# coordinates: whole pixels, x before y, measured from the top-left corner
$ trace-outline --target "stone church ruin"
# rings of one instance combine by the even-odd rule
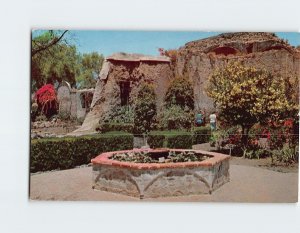
[[[57,93],[57,98],[59,105],[59,111],[58,109],[59,114],[62,118],[69,119],[69,118],[73,119],[77,119],[79,122],[83,122],[84,119],[86,115],[90,110],[90,107],[92,100],[94,92],[94,89],[81,89],[83,90],[72,89],[68,83],[67,82],[63,82],[61,86],[58,88]]]
[[[176,62],[171,65],[170,58],[163,56],[147,56],[139,54],[130,54],[120,53],[107,57],[104,63],[96,85],[90,109],[81,127],[71,134],[77,135],[94,132],[99,122],[105,114],[109,113],[115,106],[130,105],[138,91],[141,81],[153,83],[155,87],[157,107],[158,112],[163,110],[163,100],[169,84],[175,74],[180,75],[187,75],[192,84],[194,89],[195,111],[203,110],[209,112],[214,110],[213,100],[206,95],[206,86],[209,77],[216,68],[220,68],[230,61],[240,61],[245,65],[254,66],[258,68],[263,68],[271,72],[276,76],[289,77],[300,77],[300,69],[299,65],[300,57],[300,52],[289,44],[272,33],[254,32],[242,32],[238,33],[226,33],[204,39],[190,42],[181,47],[177,51]]]
[[[136,54],[132,54],[118,53],[106,58],[99,76],[96,86],[95,91],[91,105],[91,110],[87,115],[83,123],[82,127],[73,133],[78,134],[94,131],[100,120],[104,115],[109,113],[114,107],[127,105],[132,103],[132,101],[138,92],[140,84],[143,82],[153,83],[155,85],[156,99],[158,110],[161,109],[163,103],[163,99],[168,87],[168,85],[172,77],[172,72],[170,64],[170,60],[168,57],[158,56],[148,56]]]

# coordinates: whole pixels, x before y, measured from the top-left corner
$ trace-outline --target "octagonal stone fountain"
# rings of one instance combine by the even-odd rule
[[[170,196],[192,195],[205,194],[211,193],[224,184],[229,181],[229,155],[199,150],[165,149],[134,149],[132,150],[118,151],[102,153],[92,160],[93,170],[93,188],[99,190],[117,193],[141,198],[152,198]]]

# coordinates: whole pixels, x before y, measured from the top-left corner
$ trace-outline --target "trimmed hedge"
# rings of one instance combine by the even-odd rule
[[[128,149],[133,149],[133,135],[125,132],[110,132],[106,134],[91,135],[87,136],[75,137],[53,138],[35,139],[31,140],[30,167],[30,172],[44,171],[58,169],[69,169],[84,164],[89,164],[91,159],[106,151],[112,151]]]
[[[206,127],[204,126],[202,127],[195,127],[193,130],[193,144],[197,144],[206,143],[210,141],[211,134],[211,130],[210,127]]]
[[[210,127],[196,127],[198,128],[194,128],[192,132],[182,131],[152,131],[149,133],[147,142],[151,148],[160,148],[164,147],[171,148],[177,148],[188,149],[192,148],[192,145],[196,144],[205,143],[209,142],[211,133]]]
[[[160,148],[164,147],[165,134],[164,136],[161,130],[161,134],[159,134],[159,133],[155,131],[156,132],[151,132],[148,134],[147,141],[148,145],[152,148]]]
[[[187,149],[192,148],[193,142],[193,138],[191,133],[190,132],[182,131],[153,131],[149,133],[147,142],[151,148],[158,148],[162,147],[173,148],[178,148]]]
[[[193,144],[193,136],[190,134],[185,134],[187,135],[182,134],[180,135],[168,135],[166,136],[167,146],[169,148],[176,148],[187,149],[191,149]]]
[[[105,123],[101,125],[101,129],[100,129],[102,133],[113,131],[121,131],[131,133],[133,132],[134,124],[126,123]]]

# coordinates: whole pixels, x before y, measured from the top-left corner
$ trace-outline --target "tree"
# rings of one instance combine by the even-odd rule
[[[31,54],[32,57],[39,53],[49,49],[53,46],[57,45],[60,41],[62,41],[64,36],[68,31],[69,30],[65,30],[61,32],[59,31],[49,30],[47,31],[38,37],[32,39]]]
[[[145,83],[142,83],[135,102],[134,126],[134,128],[135,133],[142,133],[149,132],[152,126],[155,117],[157,112],[155,98],[156,98],[153,85]]]
[[[286,112],[292,111],[296,106],[286,98],[287,89],[284,79],[280,77],[275,77],[269,72],[251,67],[247,67],[238,62],[233,62],[226,65],[224,68],[216,70],[210,77],[207,92],[210,97],[213,98],[222,118],[231,125],[241,125],[243,133],[242,140],[243,145],[247,145],[249,129],[256,123],[263,123],[270,119],[277,119]]]
[[[79,57],[76,50],[76,46],[71,46],[60,40],[55,43],[51,42],[53,39],[50,32],[46,31],[34,38],[33,39],[32,45],[37,44],[41,46],[44,45],[43,48],[48,48],[42,50],[37,48],[32,50],[39,51],[32,56],[31,69],[32,91],[34,91],[42,86],[46,84],[54,84],[59,83],[64,80],[68,82],[74,87],[76,83],[75,78],[79,72]]]
[[[166,93],[165,98],[165,104],[167,108],[173,105],[177,105],[181,107],[183,109],[187,108],[191,110],[195,109],[194,108],[194,95],[193,86],[186,76],[176,76],[172,81]]]
[[[83,88],[90,88],[95,87],[96,80],[101,69],[104,58],[102,55],[96,52],[82,55],[78,53],[76,48],[74,45],[70,45],[70,41],[65,38],[66,31],[58,31],[48,30],[38,34],[35,34],[32,40],[32,54],[31,69],[32,91],[34,91],[46,84],[58,85],[63,81],[69,82],[72,87]]]
[[[80,58],[80,73],[81,74],[76,77],[76,84],[77,88],[81,89],[84,88],[94,88],[100,71],[101,70],[104,59],[103,55],[100,54],[96,52],[92,52],[94,53],[87,54],[83,54]]]

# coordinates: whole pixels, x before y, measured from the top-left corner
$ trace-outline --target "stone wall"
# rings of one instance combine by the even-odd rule
[[[57,93],[57,97],[59,105],[59,113],[62,117],[66,119],[70,118],[80,120],[78,121],[83,121],[86,115],[89,110],[89,106],[83,106],[82,103],[82,94],[89,93],[93,94],[94,90],[95,89],[87,89],[81,90],[71,89],[70,85],[64,84],[63,85],[59,87]]]
[[[206,160],[199,162],[164,163],[142,163],[122,162],[114,160],[110,160],[110,156],[117,152],[108,152],[100,155],[92,160],[93,166],[93,188],[104,191],[107,191],[142,198],[151,198],[171,196],[208,194],[215,190],[230,180],[229,171],[229,157],[231,156],[212,152],[205,152],[205,155],[213,156]],[[204,154],[204,151],[194,151],[200,154]],[[142,151],[135,148],[134,151]],[[176,149],[175,151],[185,151]]]
[[[157,98],[157,103],[158,111],[161,111],[164,96],[170,82],[174,74],[183,75],[188,75],[194,89],[195,105],[195,111],[204,110],[208,115],[210,111],[215,110],[213,100],[207,96],[206,91],[209,76],[214,72],[214,70],[223,66],[228,62],[232,60],[236,60],[240,61],[245,65],[253,66],[271,71],[276,76],[295,76],[300,78],[300,52],[281,39],[270,33],[251,32],[251,33],[242,32],[240,33],[227,33],[205,39],[190,42],[178,49],[176,63],[171,66],[169,57],[153,57],[136,54],[131,54],[119,53],[108,57],[104,63],[97,82],[93,100],[91,106],[92,110],[88,113],[81,128],[77,130],[74,134],[82,134],[94,131],[104,114],[108,114],[114,107],[120,105],[121,100],[120,95],[120,82],[125,81],[130,81],[130,101],[132,102],[138,91],[140,83],[144,81],[150,82],[154,84]],[[298,90],[299,85],[293,87]]]
[[[91,106],[91,110],[86,117],[81,128],[77,130],[74,134],[80,134],[94,131],[98,124],[105,115],[110,113],[113,108],[117,106],[121,106],[120,82],[130,82],[130,95],[129,100],[130,104],[133,104],[141,83],[144,82],[152,83],[155,87],[157,107],[159,112],[163,103],[163,99],[169,83],[172,77],[172,73],[169,59],[164,57],[153,57],[131,54],[126,55],[122,54],[117,54],[107,58],[100,73],[96,86]]]
[[[207,112],[214,110],[213,101],[206,95],[206,87],[208,83],[208,79],[215,69],[222,67],[228,62],[232,60],[236,60],[240,61],[245,65],[254,66],[258,68],[262,68],[272,72],[276,76],[295,76],[300,77],[299,54],[295,49],[282,40],[269,33],[230,33],[188,43],[179,49],[176,65],[176,73],[180,75],[187,74],[193,84],[194,90],[196,111],[203,109]]]
[[[59,105],[59,113],[64,116],[69,116],[71,113],[71,102],[72,104],[71,98],[70,89],[67,85],[59,87],[57,93],[57,97]]]

